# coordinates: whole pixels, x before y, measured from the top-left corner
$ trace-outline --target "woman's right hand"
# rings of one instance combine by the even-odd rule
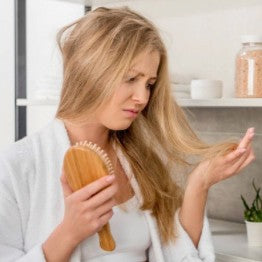
[[[118,188],[117,183],[113,183],[115,178],[111,176],[105,176],[97,180],[74,192],[71,189],[66,180],[64,173],[63,173],[60,179],[62,186],[64,197],[65,208],[64,217],[60,227],[65,229],[66,233],[69,234],[72,241],[78,244],[86,238],[91,236],[102,229],[102,228],[109,220],[112,217],[113,213],[112,207],[116,204],[114,197]]]

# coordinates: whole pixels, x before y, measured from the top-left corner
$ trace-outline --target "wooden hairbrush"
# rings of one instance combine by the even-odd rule
[[[86,141],[82,141],[84,142],[79,142],[69,148],[65,154],[64,158],[63,167],[66,179],[69,185],[73,191],[79,190],[79,189],[96,180],[104,176],[114,174],[113,166],[108,156],[104,150],[100,148],[97,144]],[[111,251],[115,249],[115,242],[111,233],[109,222],[102,227],[102,229],[98,232],[99,236],[100,247],[107,251]]]

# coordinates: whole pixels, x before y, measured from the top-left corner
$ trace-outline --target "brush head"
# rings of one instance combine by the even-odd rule
[[[113,166],[106,152],[97,145],[91,142],[84,141],[82,142],[76,143],[76,145],[70,147],[67,151],[64,157],[64,161],[63,166],[66,178],[69,185],[73,191],[78,190],[88,184],[104,176],[114,174]]]

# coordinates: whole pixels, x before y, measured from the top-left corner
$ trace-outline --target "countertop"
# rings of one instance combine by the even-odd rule
[[[222,220],[213,219],[209,218],[209,223],[216,255],[216,262],[228,261],[233,262],[253,262],[262,261],[262,247],[254,247],[248,246],[246,229],[246,225],[243,223],[239,223]]]

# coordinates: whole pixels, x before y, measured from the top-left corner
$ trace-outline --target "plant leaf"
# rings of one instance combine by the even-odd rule
[[[259,197],[260,187],[257,192],[255,200],[256,204],[256,209],[259,210],[259,207],[258,203]]]
[[[242,195],[241,196],[241,197],[243,204],[244,205],[246,210],[250,210],[250,209],[247,203],[246,202],[246,201]]]
[[[255,186],[254,179],[253,177],[252,184],[253,186],[256,192],[257,192],[257,190]]]

